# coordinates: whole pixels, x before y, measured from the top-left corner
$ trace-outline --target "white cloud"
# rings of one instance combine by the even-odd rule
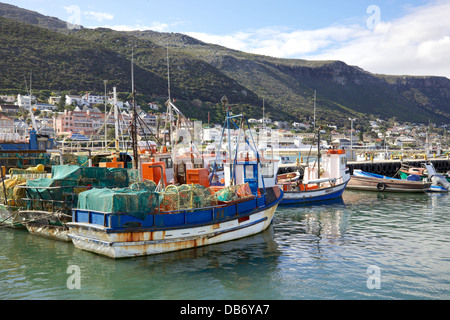
[[[448,16],[450,9],[450,2],[443,0],[433,2],[427,5],[410,9],[407,15],[401,18],[387,22],[383,20],[383,7],[380,7],[381,21],[373,29],[369,29],[366,23],[362,25],[335,25],[315,30],[287,30],[280,28],[269,28],[254,30],[250,30],[222,36],[203,33],[185,33],[205,42],[219,44],[236,50],[284,58],[296,58],[316,60],[340,60],[352,65],[356,65],[366,70],[374,73],[420,75],[437,75],[450,77],[450,64],[447,59],[450,55],[450,20]]]
[[[357,65],[371,72],[390,74],[427,75],[438,75],[450,77],[450,65],[447,60],[450,55],[450,21],[447,16],[450,11],[450,2],[436,2],[432,5],[417,8],[404,17],[390,22],[378,24],[373,31],[353,39],[339,48],[327,50],[323,53],[318,55],[311,55],[310,58],[331,59],[339,59],[351,64]]]
[[[85,15],[87,19],[97,20],[97,21],[101,22],[104,20],[113,20],[115,16],[109,13],[101,12],[87,11],[83,13]]]
[[[170,26],[165,23],[155,22],[150,25],[144,25],[140,24],[132,25],[104,25],[100,26],[103,28],[107,28],[118,31],[141,31],[150,30],[160,32],[167,32]]]

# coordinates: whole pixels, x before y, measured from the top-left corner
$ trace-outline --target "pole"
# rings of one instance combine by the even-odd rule
[[[136,103],[135,98],[134,77],[134,51],[132,48],[132,59],[131,63],[132,81],[132,85],[133,107],[133,115],[132,136],[132,147],[133,151],[134,169],[139,169],[139,162],[137,148],[137,118]]]
[[[107,125],[106,121],[107,117],[107,107],[106,96],[107,80],[104,80],[104,88],[105,90],[104,95],[104,99],[105,117],[104,127],[105,133],[105,149],[107,145]]]
[[[320,179],[320,129],[319,127],[318,134],[318,148],[317,152],[318,166],[318,179]]]
[[[315,132],[316,124],[316,90],[314,90],[314,130]]]
[[[114,101],[114,109],[115,127],[115,146],[117,151],[119,151],[119,123],[118,107],[117,98],[116,87],[113,87]]]

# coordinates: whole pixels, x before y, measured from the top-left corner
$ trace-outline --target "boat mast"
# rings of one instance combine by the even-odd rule
[[[314,90],[314,130],[315,132],[316,124],[316,90]]]
[[[232,175],[233,170],[232,157],[231,158],[232,153],[231,138],[230,123],[230,118],[231,114],[230,113],[231,109],[228,105],[228,100],[226,96],[223,96],[221,100],[222,105],[225,109],[226,115],[226,125],[227,131],[228,149],[228,154],[230,166],[230,170],[231,178],[230,176],[231,184],[232,185],[234,184],[233,173]]]
[[[37,127],[33,111],[32,102],[32,71],[30,71],[30,88],[29,92],[30,104],[30,115],[32,122],[33,129],[37,132]]]
[[[317,133],[318,141],[317,157],[318,161],[318,179],[320,179],[320,156],[321,158],[320,151],[320,128],[319,128]]]
[[[167,66],[168,96],[168,100],[166,103],[167,108],[166,115],[166,122],[164,128],[164,138],[166,135],[166,127],[169,122],[169,145],[172,147],[171,154],[173,165],[173,170],[174,184],[178,184],[178,164],[176,160],[176,152],[175,143],[173,135],[173,113],[171,99],[170,76],[169,48],[167,43],[166,57],[167,61]]]
[[[135,97],[134,76],[134,48],[132,48],[131,72],[132,80],[132,86],[133,108],[133,119],[131,131],[132,139],[132,146],[134,165],[134,169],[139,169],[139,161],[138,157],[139,157],[137,150],[137,117],[136,102]]]
[[[114,85],[113,89],[114,103],[114,110],[115,128],[115,147],[118,152],[119,150],[119,123],[118,108],[117,95],[116,91],[116,87]]]
[[[106,96],[107,80],[103,80],[104,84],[105,91],[104,96],[104,102],[105,116],[104,129],[105,147],[106,149],[107,143],[107,101]]]

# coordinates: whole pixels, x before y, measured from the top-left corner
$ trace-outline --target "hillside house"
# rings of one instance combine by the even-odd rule
[[[14,131],[14,120],[11,118],[3,114],[0,114],[0,132],[3,133],[13,133]]]
[[[82,104],[82,98],[81,96],[71,95],[66,95],[66,99],[65,104],[66,106],[73,105],[77,106]]]
[[[16,97],[15,96],[1,95],[0,98],[4,103],[9,104],[14,104],[16,100]]]
[[[54,123],[55,134],[58,136],[61,135],[69,135],[73,133],[82,133],[88,135],[94,134],[100,127],[104,124],[105,116],[101,111],[96,108],[92,109],[85,107],[81,110],[78,106],[74,111],[70,111],[66,110],[55,118]],[[114,125],[114,121],[113,117],[110,117],[108,124]]]
[[[294,122],[293,125],[294,128],[299,129],[307,130],[311,127],[309,125],[302,123]]]
[[[16,104],[20,107],[23,107],[28,109],[30,108],[32,103],[36,101],[36,97],[34,96],[26,96],[20,94],[17,96],[17,100]]]
[[[6,104],[1,104],[0,107],[0,112],[3,112],[4,114],[15,115],[19,112],[20,108],[18,105]]]
[[[50,98],[49,96],[48,103],[52,105],[56,105],[60,103],[61,97],[62,96],[51,96]]]

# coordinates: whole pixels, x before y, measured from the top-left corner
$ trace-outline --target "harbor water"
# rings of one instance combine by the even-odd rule
[[[342,201],[317,205],[278,208],[271,228],[265,232],[251,237],[226,243],[155,256],[115,260],[76,249],[71,243],[59,242],[32,235],[25,230],[0,229],[0,300],[256,300],[450,300],[450,194],[396,194],[345,190]]]

